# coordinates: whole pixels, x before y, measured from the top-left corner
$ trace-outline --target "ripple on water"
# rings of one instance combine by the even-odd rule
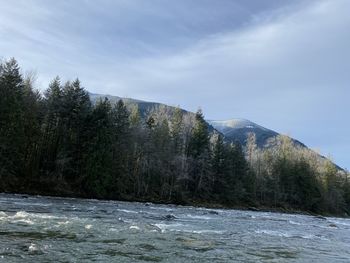
[[[196,234],[222,234],[226,232],[226,231],[217,230],[205,229],[194,229],[194,227],[190,225],[187,225],[179,223],[171,224],[158,223],[154,224],[151,225],[155,226],[161,233],[164,233],[168,231],[171,232],[180,232]]]
[[[215,218],[207,216],[197,215],[193,215],[187,214],[185,218],[186,220],[187,218],[192,219],[206,220],[210,220],[215,219]]]
[[[100,242],[108,244],[124,244],[127,239],[125,238],[121,238],[117,239],[105,239],[98,241]]]
[[[118,209],[115,211],[118,211],[126,213],[135,214],[139,214],[137,213],[139,212],[125,209]]]
[[[153,251],[158,249],[154,246],[154,245],[146,243],[141,243],[143,244],[139,244],[135,246],[137,247],[147,251]]]
[[[274,262],[280,262],[282,258],[283,259],[297,259],[300,253],[298,249],[287,247],[277,247],[271,246],[273,247],[267,247],[259,248],[258,250],[254,249],[251,250],[246,253],[257,258],[257,261],[261,260],[259,259],[266,260],[270,260]]]
[[[177,238],[176,241],[180,242],[183,248],[190,250],[193,250],[203,252],[209,251],[215,249],[216,245],[214,241],[203,240],[192,237],[179,237],[181,238]]]
[[[162,262],[163,260],[163,258],[159,256],[153,255],[144,254],[143,252],[126,251],[122,251],[115,249],[108,249],[103,252],[103,253],[114,258],[127,258],[133,261],[129,261],[131,262],[135,262],[136,260],[150,262]]]
[[[9,238],[26,239],[37,239],[35,240],[50,239],[54,238],[57,239],[64,239],[73,240],[77,238],[76,234],[74,233],[67,233],[56,231],[37,232],[33,231],[27,231],[29,232],[21,231],[0,231],[0,236],[5,236]]]
[[[39,205],[27,206],[26,203],[46,203],[46,198],[19,199],[15,196],[8,196],[0,201],[3,211],[0,211],[0,262],[22,262],[26,260],[34,262],[51,262],[58,258],[62,261],[89,262],[205,262],[311,262],[316,259],[322,262],[344,262],[350,257],[349,246],[349,232],[350,220],[337,218],[328,218],[322,220],[308,216],[226,210],[221,210],[217,213],[210,213],[208,209],[199,209],[191,207],[180,207],[151,204],[147,206],[137,203],[88,201],[77,199],[61,199],[49,198],[48,212],[43,213]],[[334,223],[337,227],[330,227]]]
[[[273,230],[255,230],[257,231],[253,231],[257,234],[263,234],[271,236],[281,237],[288,238],[292,238],[311,239],[318,239],[326,241],[328,241],[328,239],[320,235],[307,234],[305,235],[293,233],[277,231]]]

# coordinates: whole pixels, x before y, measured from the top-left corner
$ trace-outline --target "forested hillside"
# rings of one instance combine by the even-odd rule
[[[58,77],[53,80],[43,95],[33,88],[33,79],[22,75],[16,61],[12,59],[0,65],[0,191],[127,200],[166,202],[185,204],[218,205],[229,207],[237,207],[262,206],[266,208],[281,208],[343,215],[350,212],[350,183],[348,174],[338,171],[330,161],[320,164],[312,153],[294,145],[287,137],[279,136],[275,138],[276,148],[262,150],[257,148],[254,136],[249,137],[245,156],[240,143],[227,143],[221,134],[209,128],[200,109],[196,114],[189,114],[178,108],[171,111],[166,107],[158,106],[141,115],[137,105],[125,105],[122,100],[112,104],[106,97],[93,104],[90,100],[89,94],[81,85],[79,80],[62,83]]]

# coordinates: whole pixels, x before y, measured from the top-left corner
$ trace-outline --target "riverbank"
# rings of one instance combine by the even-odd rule
[[[156,204],[176,206],[182,206],[186,207],[189,206],[199,208],[215,209],[234,210],[248,211],[261,212],[269,212],[276,213],[291,214],[311,216],[319,218],[332,217],[346,218],[350,218],[349,214],[341,214],[317,213],[310,211],[305,211],[291,208],[283,207],[254,206],[241,204],[242,205],[227,205],[216,203],[203,202],[196,200],[188,200],[185,202],[173,202],[162,200],[157,200],[150,198],[131,198],[109,199],[92,197],[88,197],[82,194],[74,193],[68,191],[64,193],[45,193],[37,191],[16,191],[14,192],[0,192],[2,194],[13,194],[26,198],[29,196],[54,197],[63,198],[69,198],[90,200],[113,201],[136,202],[147,204]]]

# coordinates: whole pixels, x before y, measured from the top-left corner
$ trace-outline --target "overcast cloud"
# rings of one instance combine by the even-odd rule
[[[0,0],[1,11],[0,20],[0,56],[4,58],[15,57],[24,69],[38,71],[38,88],[45,89],[52,78],[59,74],[64,79],[80,78],[84,86],[91,92],[116,95],[161,102],[182,107],[194,111],[200,106],[208,119],[246,118],[259,124],[291,136],[326,155],[331,154],[335,162],[344,167],[350,168],[350,124],[349,120],[350,76],[350,0],[297,0],[293,1],[275,0],[192,0],[168,1],[164,0],[74,1],[44,1],[36,0],[10,1]]]

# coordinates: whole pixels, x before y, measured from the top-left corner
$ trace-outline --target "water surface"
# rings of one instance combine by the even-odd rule
[[[0,194],[0,262],[202,262],[350,262],[350,219],[318,218],[310,216],[248,211],[211,209],[138,203],[60,198],[54,198]]]

